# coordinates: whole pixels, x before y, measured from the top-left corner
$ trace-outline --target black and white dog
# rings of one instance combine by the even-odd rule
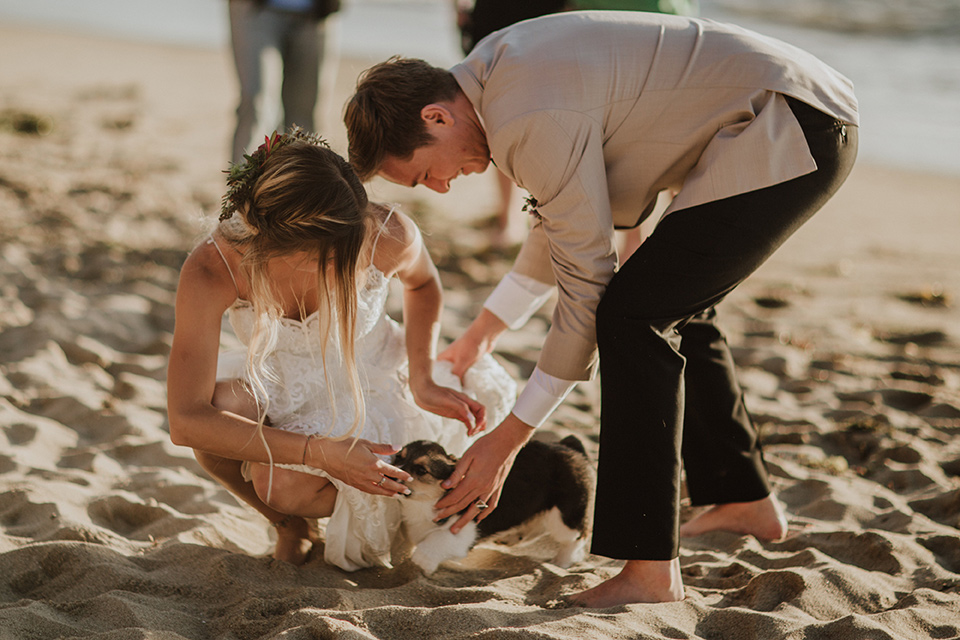
[[[582,559],[591,528],[595,473],[586,456],[582,442],[570,435],[558,444],[532,440],[519,453],[503,487],[498,506],[490,515],[478,523],[472,521],[455,536],[449,529],[459,516],[450,517],[439,523],[434,523],[434,505],[446,491],[440,484],[454,472],[457,460],[435,442],[421,440],[410,443],[394,456],[393,464],[412,475],[415,479],[408,484],[412,494],[402,499],[402,517],[407,536],[415,548],[411,559],[428,574],[433,573],[442,561],[464,558],[477,541],[510,530],[505,537],[515,542],[522,538],[548,533],[561,547],[552,562],[565,568]]]

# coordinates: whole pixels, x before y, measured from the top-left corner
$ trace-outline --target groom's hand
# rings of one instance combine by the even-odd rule
[[[463,376],[467,370],[477,362],[486,353],[481,346],[471,340],[465,335],[457,339],[438,355],[437,359],[452,362],[451,372],[462,380]]]
[[[451,532],[457,534],[471,519],[482,520],[494,510],[498,504],[503,485],[512,467],[517,454],[535,430],[511,414],[496,429],[476,441],[461,457],[452,475],[442,486],[450,490],[435,506],[435,520],[439,520],[462,512],[461,516],[451,527]]]
[[[438,360],[450,361],[453,365],[452,373],[462,379],[464,373],[484,355],[492,352],[499,336],[507,329],[507,325],[490,311],[484,308],[462,336],[457,339],[438,356]]]

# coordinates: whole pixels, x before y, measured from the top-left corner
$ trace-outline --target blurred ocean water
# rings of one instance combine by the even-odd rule
[[[813,53],[854,81],[861,117],[860,158],[894,167],[938,172],[960,177],[960,4],[960,0],[800,0],[701,0],[702,15],[719,21],[732,22],[791,43]]]
[[[951,34],[960,36],[960,2],[955,0],[831,0],[715,0],[711,4],[739,13],[791,24],[837,31],[897,35]]]
[[[196,47],[218,48],[229,45],[228,0],[164,0],[160,2],[145,0],[0,0],[0,22],[7,24],[19,23],[114,37]],[[458,38],[455,31],[451,0],[342,0],[342,10],[335,16],[340,31],[339,44],[342,54],[379,60],[395,53],[418,56],[438,64],[454,64],[459,57]]]
[[[960,175],[960,45],[960,0],[699,0],[703,17],[734,23],[785,40],[815,54],[854,81],[861,108],[861,159],[891,166]],[[6,25],[22,24],[185,46],[217,48],[228,46],[227,0],[166,0],[158,3],[145,0],[0,0],[0,22]],[[336,21],[334,42],[341,55],[376,62],[394,54],[419,57],[447,67],[460,59],[451,0],[343,0],[344,7]]]

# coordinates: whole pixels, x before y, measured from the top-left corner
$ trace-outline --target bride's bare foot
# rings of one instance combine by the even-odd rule
[[[694,537],[708,532],[720,530],[745,535],[751,535],[764,540],[781,540],[787,533],[787,523],[784,511],[778,500],[771,494],[765,498],[757,501],[717,505],[698,515],[680,527],[680,536],[685,537]]]
[[[679,558],[668,561],[652,561],[632,560],[627,562],[619,574],[590,589],[568,597],[567,602],[573,606],[593,608],[605,608],[634,603],[647,603],[670,602],[682,600],[684,596]]]
[[[305,518],[294,516],[287,516],[281,523],[274,525],[277,533],[276,547],[274,553],[274,558],[298,566],[305,564],[314,543],[318,538],[317,532],[313,529]]]

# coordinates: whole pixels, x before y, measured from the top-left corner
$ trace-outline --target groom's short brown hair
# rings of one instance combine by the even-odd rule
[[[422,60],[395,56],[364,71],[359,77],[356,91],[347,104],[344,117],[349,142],[348,146],[349,160],[359,177],[365,181],[377,174],[386,155],[402,159],[408,159],[417,148],[428,145],[433,139],[420,116],[422,108],[428,104],[453,100],[460,89],[451,71],[433,66]]]

